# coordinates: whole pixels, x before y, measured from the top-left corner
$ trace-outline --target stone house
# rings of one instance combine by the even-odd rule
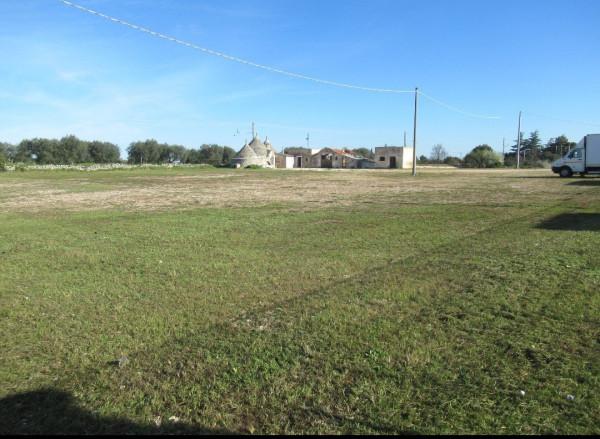
[[[250,143],[246,143],[233,159],[232,163],[235,167],[239,167],[243,168],[254,165],[266,168],[275,168],[276,162],[276,154],[267,137],[263,143],[256,135]]]
[[[408,169],[412,168],[413,162],[413,147],[403,147],[385,146],[383,147],[376,147],[374,153],[375,167],[379,169]]]
[[[360,167],[360,163],[365,159],[345,150],[328,148],[324,148],[311,156],[310,167],[313,168],[337,168],[356,169]]]

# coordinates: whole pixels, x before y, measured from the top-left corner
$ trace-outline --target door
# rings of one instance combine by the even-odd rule
[[[581,148],[577,148],[572,151],[567,156],[565,162],[566,165],[569,166],[574,173],[585,172],[585,150]]]
[[[333,166],[333,158],[332,154],[323,154],[321,157],[321,168],[332,168]]]
[[[395,156],[391,156],[390,159],[390,166],[389,164],[390,169],[394,169],[397,168],[397,163],[396,158]]]

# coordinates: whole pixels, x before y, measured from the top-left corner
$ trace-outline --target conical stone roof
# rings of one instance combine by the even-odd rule
[[[239,151],[235,158],[238,159],[242,159],[255,158],[258,156],[255,151],[250,145],[246,144],[245,144],[243,148]]]
[[[262,143],[258,137],[259,136],[256,136],[249,145],[255,152],[257,156],[264,156],[268,153],[267,149],[268,149],[265,144]]]

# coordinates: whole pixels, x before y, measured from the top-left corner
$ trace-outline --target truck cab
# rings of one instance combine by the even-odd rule
[[[560,175],[560,177],[567,178],[576,174],[584,175],[594,173],[600,173],[600,134],[591,134],[586,136],[579,142],[575,148],[570,151],[562,158],[555,161],[552,165],[552,171]]]

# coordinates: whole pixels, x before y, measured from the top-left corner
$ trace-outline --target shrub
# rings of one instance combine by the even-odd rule
[[[464,166],[471,168],[497,168],[502,166],[502,160],[499,154],[497,154],[489,145],[480,145],[473,149],[464,159]]]
[[[4,155],[0,151],[0,172],[4,172],[7,170],[6,167],[6,159]]]
[[[248,165],[250,166],[246,166],[245,169],[263,169],[263,167],[259,165]]]

